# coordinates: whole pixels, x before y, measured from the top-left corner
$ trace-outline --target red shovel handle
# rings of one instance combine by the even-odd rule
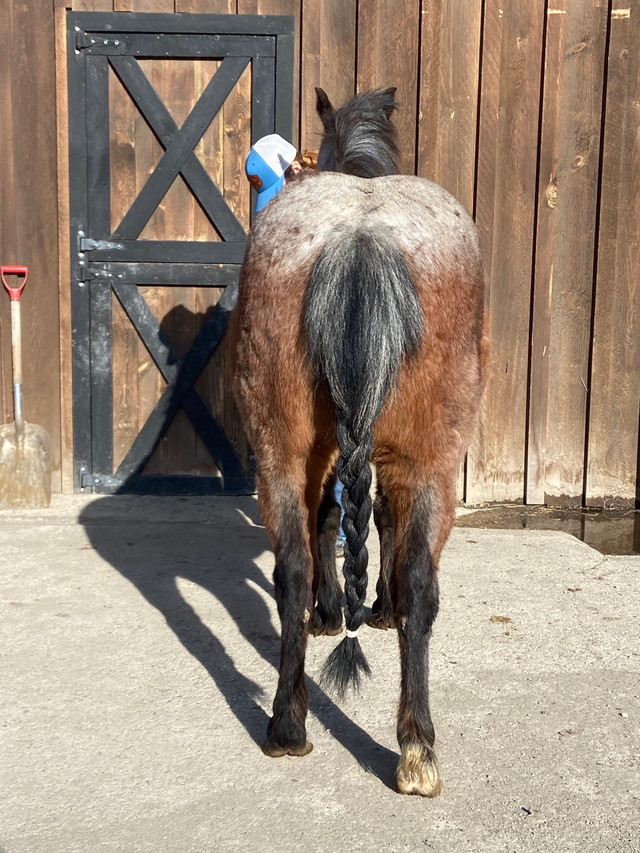
[[[21,293],[25,286],[28,274],[28,268],[25,266],[1,266],[0,270],[2,281],[10,296],[10,301],[19,301]],[[24,279],[19,287],[11,287],[7,282],[4,275],[9,275],[24,276]]]

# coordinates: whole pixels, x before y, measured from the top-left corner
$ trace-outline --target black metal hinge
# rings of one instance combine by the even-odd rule
[[[83,283],[98,278],[108,279],[112,278],[112,274],[108,271],[104,269],[98,264],[92,263],[87,261],[86,253],[97,251],[117,251],[125,249],[125,245],[121,243],[107,240],[96,240],[85,236],[83,231],[79,231],[77,235],[77,242],[79,265],[79,280]]]
[[[80,484],[82,488],[101,486],[118,487],[122,485],[122,480],[106,475],[99,475],[83,472],[80,479]]]
[[[76,26],[75,31],[76,35],[75,40],[75,50],[77,54],[84,50],[88,50],[94,48],[111,48],[111,52],[117,52],[123,47],[121,39],[113,37],[109,38],[102,35],[87,33]]]
[[[96,250],[99,251],[125,250],[124,244],[106,240],[95,240],[84,236],[82,232],[78,232],[78,249],[80,253],[83,253]]]

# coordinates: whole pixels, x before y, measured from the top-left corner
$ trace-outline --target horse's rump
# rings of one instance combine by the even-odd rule
[[[420,250],[426,263],[444,262],[458,252],[460,262],[480,263],[475,225],[460,203],[441,187],[426,179],[412,176],[394,175],[376,178],[362,178],[339,173],[325,172],[305,175],[303,179],[287,184],[259,216],[251,231],[247,258],[254,254],[259,243],[272,254],[274,260],[290,259],[297,269],[310,256],[317,255],[336,228],[349,230],[355,228],[390,229],[400,248],[411,258]],[[274,246],[274,234],[279,236]]]
[[[442,188],[425,179],[403,176],[363,179],[336,173],[321,173],[285,187],[262,212],[249,237],[241,279],[237,323],[248,313],[260,317],[259,327],[252,326],[251,351],[241,338],[239,359],[269,360],[270,368],[275,371],[274,384],[285,390],[289,381],[309,386],[308,405],[332,407],[332,400],[322,393],[312,361],[319,362],[318,344],[309,338],[307,289],[320,258],[324,258],[323,269],[354,251],[357,260],[378,249],[381,261],[396,259],[385,266],[385,281],[404,280],[399,266],[404,265],[417,299],[413,309],[420,328],[414,330],[410,352],[417,349],[415,338],[420,337],[421,358],[413,360],[403,357],[397,390],[389,402],[401,405],[400,387],[417,383],[431,389],[442,383],[450,385],[447,405],[455,408],[456,397],[464,399],[466,392],[457,386],[477,383],[483,309],[482,277],[475,226],[460,204]],[[326,293],[325,311],[320,304],[317,328],[323,328],[325,354],[330,363],[375,360],[380,341],[371,341],[375,333],[394,335],[403,322],[385,330],[383,317],[369,316],[377,328],[366,320],[372,294],[360,292],[360,331],[351,324],[346,335],[339,331],[349,319],[343,311],[353,303],[364,284],[356,268],[353,275],[335,283],[335,291]],[[405,288],[404,306],[394,318],[409,321],[408,292]],[[269,403],[286,408],[286,401],[277,387]],[[322,411],[315,414],[321,430],[327,429]],[[383,425],[390,408],[388,403],[379,422]],[[289,366],[295,365],[296,376],[289,379]],[[350,349],[338,355],[342,340]],[[411,396],[431,400],[430,394]],[[259,394],[257,387],[246,393]]]

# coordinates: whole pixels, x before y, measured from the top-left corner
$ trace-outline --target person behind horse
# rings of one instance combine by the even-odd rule
[[[302,166],[298,159],[298,153],[296,147],[277,134],[270,134],[258,140],[251,148],[245,162],[245,171],[250,184],[257,192],[257,197],[255,213],[259,213],[266,205],[282,188],[287,181],[302,173]]]
[[[251,148],[245,163],[245,171],[249,182],[257,193],[255,213],[259,213],[287,182],[301,175],[303,171],[303,167],[298,158],[298,153],[295,147],[278,134],[270,134],[258,140]],[[336,502],[340,507],[341,513],[339,531],[336,543],[336,556],[343,557],[346,539],[342,526],[344,511],[342,504],[343,483],[337,478],[334,495]]]

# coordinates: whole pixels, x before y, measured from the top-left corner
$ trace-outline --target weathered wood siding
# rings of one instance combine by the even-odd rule
[[[51,434],[54,470],[54,488],[60,488],[61,450],[60,330],[58,300],[58,245],[54,14],[53,4],[26,0],[20,3],[0,2],[0,30],[3,46],[0,52],[0,265],[28,265],[29,277],[21,300],[22,316],[24,415],[28,421],[43,425]],[[10,301],[3,287],[0,296],[0,398],[2,423],[13,420],[11,362]]]
[[[388,0],[76,0],[26,0],[0,7],[0,29],[5,35],[0,64],[0,262],[29,264],[30,276],[24,299],[26,353],[24,390],[26,417],[50,430],[54,446],[55,489],[70,490],[71,437],[70,336],[68,276],[65,10],[295,15],[296,21],[295,117],[294,142],[302,149],[317,149],[321,127],[315,115],[315,86],[322,86],[337,105],[366,87],[396,85],[401,108],[396,118],[403,171],[433,178],[459,197],[477,220],[482,243],[493,346],[487,392],[461,486],[468,502],[503,501],[601,506],[637,504],[640,398],[640,0],[512,0],[411,0],[401,6]],[[117,457],[123,455],[159,392],[158,375],[119,307],[115,305],[115,396],[114,441]],[[248,215],[248,192],[242,170],[250,117],[246,83],[240,82],[234,99],[209,129],[197,153],[242,219]],[[125,203],[159,154],[131,103],[119,97],[112,80],[112,157],[121,167],[113,193]],[[183,289],[147,294],[177,349],[188,346],[217,293]],[[216,63],[205,60],[189,67],[169,61],[148,71],[179,118],[193,103]],[[210,461],[186,418],[177,419],[152,461],[153,471],[207,471]],[[157,235],[216,240],[184,185],[175,185],[162,219],[156,217],[147,227]],[[0,395],[3,421],[12,419],[8,299],[0,299]],[[199,391],[219,400],[224,369],[215,365],[201,377]],[[217,412],[232,434],[237,428],[223,411]]]

